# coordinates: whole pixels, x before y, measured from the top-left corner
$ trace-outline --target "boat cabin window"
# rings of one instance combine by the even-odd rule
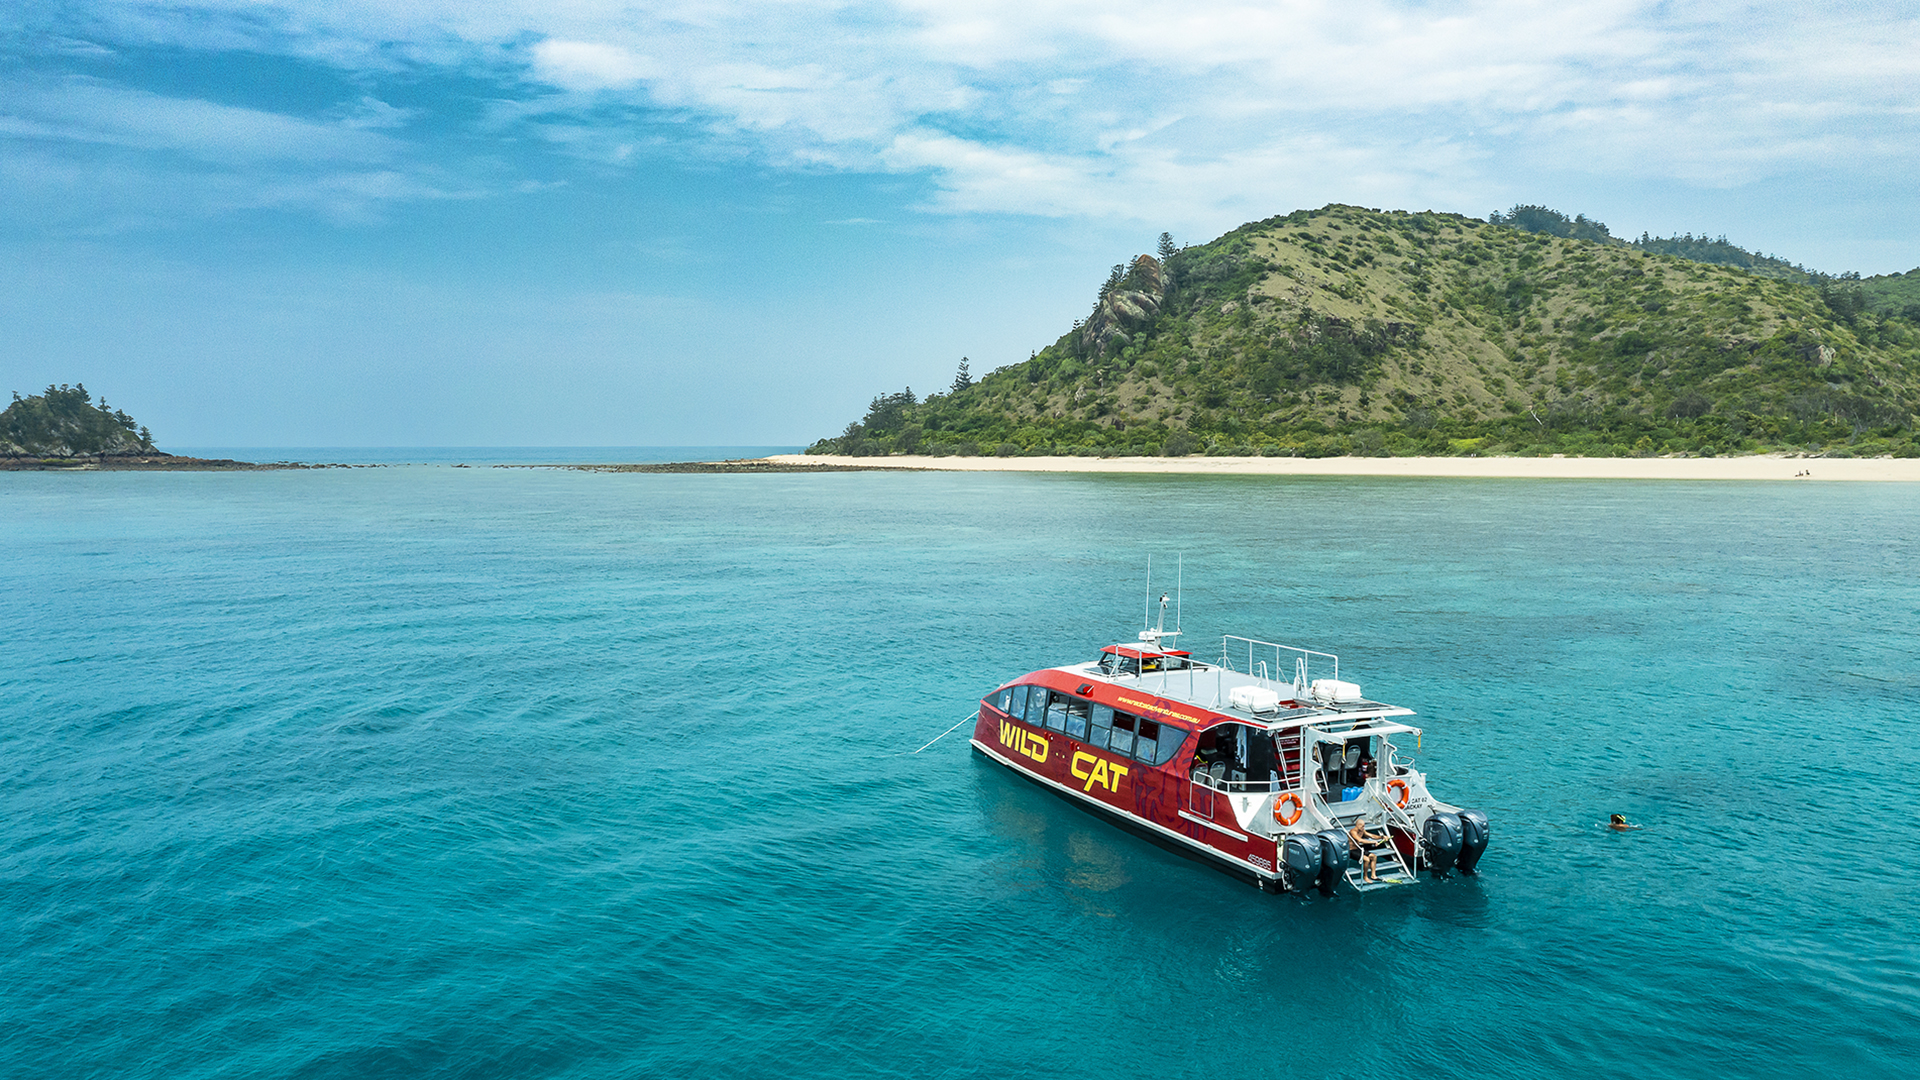
[[[1000,710],[1031,725],[1066,734],[1093,747],[1150,764],[1161,765],[1175,758],[1187,735],[1184,730],[1141,718],[1068,694],[1036,686],[1020,685],[1000,690],[986,700]]]
[[[1051,701],[1046,710],[1044,721],[1045,726],[1049,729],[1058,732],[1064,732],[1070,697],[1055,691],[1050,694]]]
[[[1000,708],[1014,719],[1023,719],[1029,687],[1022,685],[1009,688],[1005,693]]]
[[[1174,760],[1183,749],[1191,734],[1183,729],[1163,725],[1156,764],[1165,764]]]
[[[1069,697],[1064,701],[1065,719],[1064,732],[1071,738],[1084,741],[1088,738],[1089,715],[1091,702],[1075,697]]]
[[[1095,704],[1090,708],[1090,732],[1087,741],[1091,746],[1150,764],[1159,765],[1172,760],[1178,753],[1188,733],[1182,729],[1117,711],[1108,706]]]
[[[1136,734],[1134,753],[1135,759],[1154,765],[1164,764],[1172,760],[1177,754],[1188,733],[1179,728],[1142,719]]]
[[[1049,691],[1045,687],[1034,686],[1029,688],[1026,710],[1024,717],[1025,722],[1035,727],[1040,727],[1044,726]]]

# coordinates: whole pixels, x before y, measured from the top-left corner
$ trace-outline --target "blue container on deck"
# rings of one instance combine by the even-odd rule
[[[1341,801],[1350,801],[1359,798],[1364,788],[1357,786],[1348,786],[1342,788]]]

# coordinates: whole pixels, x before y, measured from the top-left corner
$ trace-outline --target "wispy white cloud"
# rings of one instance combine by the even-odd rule
[[[395,107],[370,95],[364,95],[356,104],[345,110],[342,119],[343,124],[349,128],[368,129],[393,129],[402,128],[420,115],[420,110]]]
[[[77,38],[58,36],[52,36],[43,40],[40,44],[41,51],[55,55],[83,58],[93,60],[105,59],[114,56],[114,51],[96,43]]]
[[[208,162],[255,163],[267,161],[379,161],[391,158],[399,146],[387,137],[348,123],[319,123],[282,114],[107,85],[93,79],[71,78],[48,83],[11,85],[6,92],[8,102],[0,118],[11,133],[29,137],[170,152]]]
[[[367,97],[336,117],[320,120],[115,86],[88,77],[5,83],[0,138],[6,146],[0,182],[15,210],[72,231],[106,234],[134,229],[173,228],[185,221],[239,210],[300,207],[336,221],[367,221],[379,217],[379,207],[397,202],[475,197],[477,187],[412,158],[409,145],[384,131],[404,124],[409,113]]]
[[[535,44],[531,50],[535,74],[542,80],[570,90],[586,91],[630,87],[656,73],[659,67],[648,58],[637,55],[620,46],[601,43],[548,39]]]
[[[666,111],[684,120],[679,138],[775,166],[922,173],[939,192],[926,206],[939,212],[1085,215],[1214,224],[1249,207],[1300,204],[1306,190],[1427,201],[1514,166],[1730,186],[1824,160],[1855,169],[1912,165],[1920,126],[1910,88],[1920,82],[1920,17],[1907,5],[1868,0],[1763,8],[1702,0],[1470,0],[1444,5],[1395,0],[1188,0],[983,0],[963,6],[932,0],[704,0],[637,7],[623,0],[578,0],[562,5],[422,0],[399,6],[367,0],[289,0],[269,10],[243,0],[183,0],[166,8],[104,0],[97,21],[138,40],[294,54],[352,71],[435,68],[478,74],[502,87],[490,134],[532,134],[571,153],[617,165],[660,136],[634,119]],[[232,160],[353,159],[402,171],[402,117],[371,106],[357,121],[323,124],[74,83],[7,120],[14,135],[153,145]]]

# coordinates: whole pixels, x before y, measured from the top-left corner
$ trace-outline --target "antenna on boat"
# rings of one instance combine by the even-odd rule
[[[1183,597],[1183,552],[1177,558],[1176,612],[1176,634],[1180,633],[1183,625],[1181,616]]]
[[[1162,593],[1159,597],[1159,616],[1157,624],[1153,622],[1153,603],[1154,594],[1151,588],[1151,555],[1148,556],[1148,568],[1146,609],[1143,615],[1143,629],[1139,635],[1139,641],[1155,649],[1169,648],[1168,640],[1181,636],[1179,609],[1176,605],[1176,631],[1164,630],[1165,610],[1170,601],[1178,603],[1174,596]],[[1177,584],[1176,595],[1180,592]],[[1177,577],[1177,582],[1183,580]]]
[[[1143,608],[1143,632],[1148,629],[1151,618],[1152,593],[1151,586],[1151,557],[1149,553],[1147,561],[1145,604]]]

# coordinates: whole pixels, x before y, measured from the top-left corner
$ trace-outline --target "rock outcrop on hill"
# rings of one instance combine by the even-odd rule
[[[1078,337],[1082,348],[1093,353],[1119,350],[1132,343],[1132,335],[1149,326],[1160,312],[1167,290],[1163,265],[1151,255],[1143,254],[1135,259],[1125,277],[1115,286],[1106,290],[1098,301],[1094,312],[1080,329]]]

